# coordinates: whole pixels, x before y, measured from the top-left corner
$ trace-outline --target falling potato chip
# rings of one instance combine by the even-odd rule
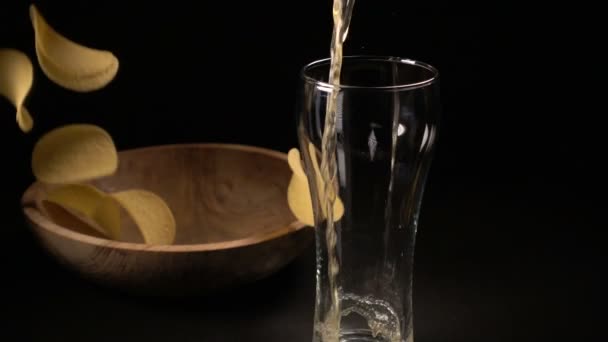
[[[315,226],[313,211],[313,209],[308,182],[299,178],[294,171],[294,175],[292,177],[288,186],[288,203],[291,210],[295,217],[301,222],[310,226]]]
[[[42,182],[52,184],[78,183],[100,177],[109,175],[115,172],[118,166],[118,158],[116,148],[110,135],[100,127],[87,124],[73,124],[57,128],[47,133],[36,143],[32,155],[32,169],[35,177]]]
[[[117,202],[112,198],[96,188],[90,185],[84,184],[69,184],[49,191],[46,197],[46,201],[59,205],[67,209],[75,211],[80,216],[84,216],[89,219],[94,221],[97,225],[91,225],[92,228],[99,230],[98,226],[102,228],[101,233],[112,239],[118,240],[120,237],[120,208]]]
[[[106,194],[103,199],[99,204],[95,212],[91,218],[100,225],[105,228],[110,238],[117,240],[121,239],[122,235],[121,223],[120,208],[119,204],[111,197]]]
[[[294,174],[291,179],[288,188],[288,204],[293,214],[300,221],[310,226],[314,226],[314,216],[310,190],[307,178],[300,175],[306,175],[301,164],[299,150],[293,149],[288,152],[288,162]],[[333,217],[334,221],[340,220],[344,213],[344,207],[340,198],[335,198],[333,210]],[[313,157],[313,167],[315,170],[317,182],[317,187],[318,191],[324,191],[322,184],[320,171],[316,162],[316,158]],[[326,217],[326,208],[322,205],[323,217]]]
[[[69,208],[44,200],[42,200],[38,206],[42,213],[54,223],[60,226],[68,228],[73,231],[83,234],[93,236],[99,238],[108,238],[108,236],[103,228],[92,219]]]
[[[78,211],[87,216],[92,217],[98,206],[105,194],[96,188],[92,186],[84,184],[69,184],[55,188],[48,191],[46,196],[46,200],[63,206],[66,206]]]
[[[20,128],[24,132],[29,132],[33,126],[33,119],[23,104],[32,86],[33,80],[33,66],[28,56],[22,52],[15,49],[6,48],[0,50],[0,94],[10,101],[16,107],[16,120]]]
[[[176,232],[176,223],[171,210],[163,200],[158,196],[151,192],[143,190],[128,190],[109,194],[119,202],[136,224],[140,230],[146,243],[151,244],[173,244]]]
[[[35,49],[41,69],[50,80],[65,88],[79,92],[87,92],[97,90],[105,86],[114,79],[118,71],[119,65],[118,59],[109,51],[90,48],[71,41],[58,33],[50,26],[34,5],[30,5],[30,16],[35,34]]]
[[[301,165],[301,157],[298,149],[296,148],[292,148],[288,153],[287,157],[289,166],[296,176],[297,176],[302,179],[306,179],[306,175]]]
[[[163,200],[153,193],[143,190],[130,190],[107,194],[88,184],[69,184],[56,187],[48,190],[40,206],[46,216],[56,223],[76,231],[90,235],[118,240],[122,239],[121,214],[121,205],[134,222],[146,243],[151,244],[172,244],[175,237],[176,225],[172,212]]]

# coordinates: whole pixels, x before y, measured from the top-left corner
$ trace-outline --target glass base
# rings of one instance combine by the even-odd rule
[[[341,314],[339,331],[335,328],[337,324],[318,322],[315,325],[315,337],[312,342],[366,341],[389,342],[412,342],[412,333],[411,320],[406,320],[410,322],[405,328],[401,322],[410,315],[399,315],[395,309],[388,303],[373,296],[367,296],[363,297],[348,293],[340,294],[341,306]],[[409,308],[406,312],[411,312],[411,308]]]
[[[359,330],[353,331],[343,332],[340,337],[340,342],[394,342],[381,336],[374,336],[370,330]],[[405,342],[414,342],[411,334],[407,339],[403,340]]]

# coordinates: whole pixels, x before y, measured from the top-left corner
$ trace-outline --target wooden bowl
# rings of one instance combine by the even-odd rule
[[[84,276],[101,284],[141,294],[167,295],[200,294],[237,286],[263,278],[284,267],[306,248],[314,239],[313,229],[308,229],[293,216],[287,205],[286,193],[291,173],[284,153],[250,146],[219,144],[186,144],[148,147],[119,152],[119,168],[114,175],[97,180],[92,183],[107,192],[138,188],[149,190],[161,196],[173,211],[177,225],[175,244],[158,246],[136,242],[114,241],[81,233],[74,229],[58,225],[49,220],[36,205],[36,200],[43,190],[45,185],[35,182],[27,189],[22,198],[23,211],[27,221],[44,248],[60,262]]]

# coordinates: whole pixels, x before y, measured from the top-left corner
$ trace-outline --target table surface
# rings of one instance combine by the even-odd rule
[[[556,341],[573,337],[593,339],[591,301],[584,301],[596,280],[583,262],[584,252],[573,243],[570,227],[577,219],[573,212],[548,205],[532,208],[521,203],[536,200],[530,191],[526,198],[519,198],[511,186],[479,186],[463,183],[428,187],[422,211],[416,249],[414,286],[415,341]],[[17,224],[7,232],[7,251],[4,282],[8,289],[4,306],[17,323],[11,326],[22,340],[45,341],[311,341],[314,293],[314,251],[312,246],[292,263],[271,277],[232,291],[207,297],[179,299],[133,297],[102,288],[83,280],[58,265],[39,248],[17,212]]]

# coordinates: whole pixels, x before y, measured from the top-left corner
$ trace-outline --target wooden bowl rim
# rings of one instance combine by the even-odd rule
[[[103,247],[131,251],[168,252],[200,252],[230,249],[253,245],[277,238],[297,231],[308,226],[296,220],[285,226],[266,232],[254,235],[241,239],[211,243],[168,245],[153,245],[142,243],[115,241],[84,234],[69,229],[56,224],[47,218],[37,209],[32,204],[28,194],[41,183],[35,181],[27,188],[22,197],[22,210],[27,219],[33,222],[36,226],[68,239],[83,243]],[[209,149],[228,149],[259,153],[275,158],[287,161],[287,154],[278,151],[260,147],[247,145],[224,143],[186,143],[184,144],[173,144],[146,146],[118,151],[119,155],[157,150],[192,148]]]

